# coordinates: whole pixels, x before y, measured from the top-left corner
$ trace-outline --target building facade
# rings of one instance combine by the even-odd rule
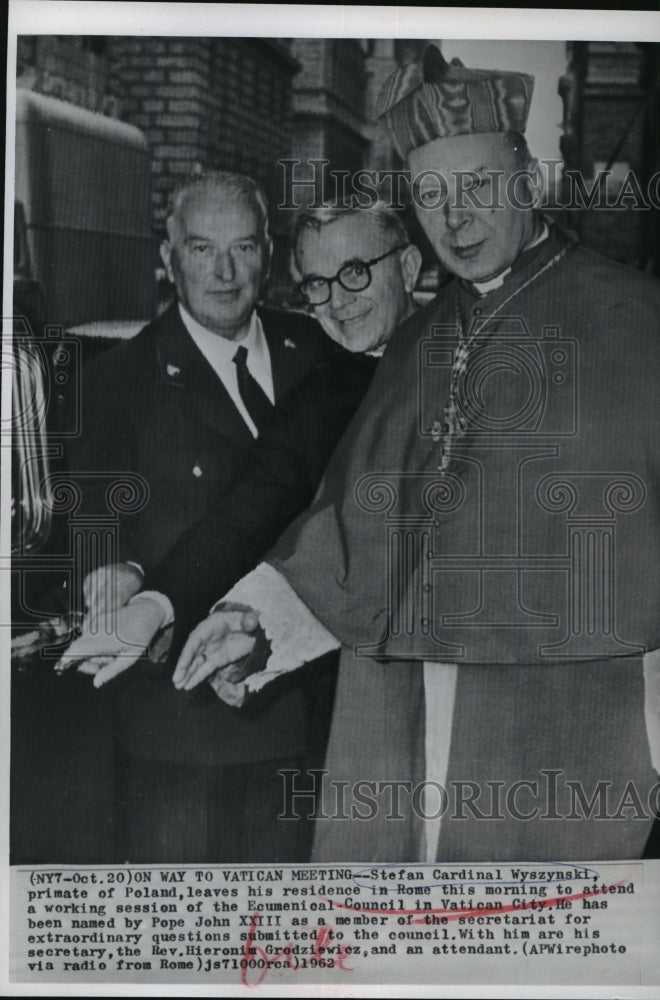
[[[316,161],[326,172],[392,168],[399,165],[387,136],[376,122],[376,99],[384,81],[396,66],[418,57],[425,40],[351,39],[194,38],[117,36],[23,36],[18,43],[18,85],[136,125],[145,135],[150,149],[155,263],[157,240],[162,234],[168,192],[179,177],[193,170],[216,168],[249,173],[262,183],[273,206],[274,260],[269,293],[278,302],[290,298],[287,245],[292,213],[275,209],[286,202],[284,160],[290,160],[289,177],[308,181],[315,174],[309,161]],[[658,90],[660,75],[660,46],[628,43],[567,43],[567,71],[557,83],[564,102],[562,152],[567,170],[578,171],[589,188],[600,170],[611,169],[610,193],[630,169],[643,185],[660,168]],[[658,272],[658,213],[583,209],[566,214],[587,247]],[[309,203],[314,193],[304,183],[295,190],[295,204]]]

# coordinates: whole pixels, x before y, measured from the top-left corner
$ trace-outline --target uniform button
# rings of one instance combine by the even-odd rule
[[[423,585],[423,591],[429,593],[432,589],[432,585],[428,583],[427,583]]]
[[[429,619],[425,618],[421,618],[421,626],[426,629],[429,625]]]
[[[201,477],[203,475],[203,471],[199,465],[200,464],[195,464],[192,470],[192,474],[197,478]]]
[[[473,311],[474,315],[477,316],[481,316],[483,312],[483,309],[479,307],[475,307]]]
[[[441,522],[438,518],[434,518],[433,522],[433,526],[437,528],[438,528],[441,526]]]

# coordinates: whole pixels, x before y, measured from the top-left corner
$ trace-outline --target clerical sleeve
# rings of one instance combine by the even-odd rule
[[[376,646],[387,636],[391,615],[399,608],[392,605],[391,581],[390,518],[399,508],[414,512],[416,500],[408,498],[430,467],[433,478],[437,479],[438,450],[433,440],[421,432],[417,415],[419,373],[417,365],[419,330],[427,327],[426,309],[421,311],[394,337],[380,363],[369,390],[330,461],[312,506],[292,523],[267,556],[267,561],[277,570],[330,633],[351,649]]]
[[[262,671],[249,675],[245,682],[249,691],[257,691],[280,675],[291,671],[339,647],[339,643],[310,611],[287,582],[285,578],[267,563],[262,563],[234,586],[222,601],[246,605],[258,610],[260,624],[270,644],[271,652],[266,668]]]

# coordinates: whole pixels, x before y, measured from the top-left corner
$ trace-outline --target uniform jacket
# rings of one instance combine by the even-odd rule
[[[254,439],[219,379],[186,331],[175,303],[130,341],[101,356],[83,370],[80,434],[69,447],[69,465],[83,492],[83,512],[106,519],[119,511],[119,560],[137,560],[146,570],[158,564],[184,531],[212,509],[222,491],[243,471]],[[276,402],[317,364],[332,355],[334,348],[314,321],[301,315],[260,308],[259,313],[270,352]],[[122,489],[122,473],[130,488]]]
[[[224,492],[211,512],[185,532],[165,558],[146,577],[143,588],[166,593],[174,606],[176,630],[182,641],[193,626],[207,614],[211,606],[263,557],[292,520],[311,503],[331,454],[368,388],[378,363],[375,357],[353,354],[338,347],[335,356],[319,366],[281,401],[271,422],[255,442],[251,450],[247,469]]]
[[[263,557],[290,521],[311,502],[328,459],[368,387],[377,363],[375,358],[355,356],[338,348],[327,362],[321,363],[281,401],[270,425],[251,447],[243,473],[218,497],[212,511],[185,532],[159,565],[147,576],[144,587],[161,591],[171,598],[175,612],[175,635],[168,666],[151,668],[139,667],[124,679],[118,698],[118,740],[122,749],[141,759],[216,766],[300,757],[305,754],[321,758],[325,748],[336,675],[335,654],[275,686],[264,699],[245,711],[234,710],[219,700],[207,685],[189,693],[176,691],[170,681],[174,660],[190,629],[207,614],[210,606]]]
[[[216,374],[188,335],[175,304],[128,343],[102,356],[84,370],[81,433],[70,449],[70,469],[83,486],[83,512],[95,516],[99,525],[108,515],[108,486],[116,484],[111,504],[121,508],[118,558],[137,560],[147,571],[160,563],[187,529],[218,508],[221,495],[249,468],[254,440]],[[292,685],[257,719],[242,718],[224,705],[225,718],[216,717],[221,704],[209,688],[190,696],[175,691],[170,680],[173,664],[159,667],[142,661],[116,683],[116,732],[119,745],[133,755],[150,759],[220,764],[291,756],[304,750],[311,704],[300,684]],[[335,356],[336,348],[315,322],[304,316],[263,308],[258,310],[270,351],[276,403],[318,366]],[[118,485],[126,472],[138,488],[122,495]],[[209,576],[214,566],[197,552],[196,566]],[[178,587],[186,592],[188,564],[181,566]],[[148,485],[143,491],[136,474]],[[132,504],[140,510],[125,512]]]

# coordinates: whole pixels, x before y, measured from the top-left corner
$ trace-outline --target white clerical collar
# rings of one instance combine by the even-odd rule
[[[504,271],[485,282],[471,282],[472,286],[479,295],[484,295],[502,286],[504,282],[511,272],[512,268],[508,267]],[[542,220],[543,226],[541,233],[534,240],[529,246],[525,247],[524,253],[529,251],[544,241],[549,235],[549,228],[545,220]]]

